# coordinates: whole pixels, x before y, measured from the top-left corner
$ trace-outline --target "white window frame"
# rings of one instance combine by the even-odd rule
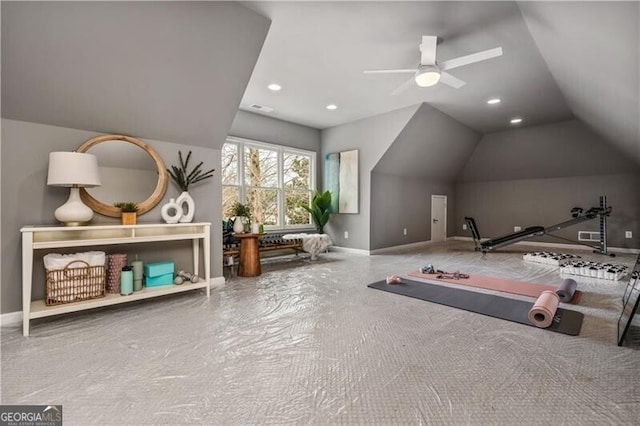
[[[232,143],[237,145],[238,149],[238,184],[235,185],[222,183],[222,187],[231,187],[238,188],[240,201],[242,203],[246,203],[246,190],[254,187],[244,184],[244,153],[245,147],[250,147],[261,148],[276,151],[278,164],[278,187],[257,187],[264,189],[276,189],[278,192],[278,222],[282,225],[265,225],[265,230],[271,231],[295,229],[298,230],[316,228],[312,220],[310,224],[305,224],[287,225],[285,222],[285,200],[284,175],[283,171],[284,163],[284,154],[288,153],[304,155],[310,157],[310,184],[309,191],[312,197],[316,188],[317,164],[317,156],[316,152],[312,151],[243,138],[232,136],[228,136],[224,143]]]

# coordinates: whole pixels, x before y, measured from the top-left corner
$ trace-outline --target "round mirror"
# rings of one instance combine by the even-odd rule
[[[139,139],[122,135],[103,135],[89,140],[82,144],[76,151],[83,153],[87,152],[97,156],[101,181],[101,186],[92,188],[81,188],[80,194],[83,202],[99,214],[111,217],[120,217],[120,210],[112,205],[117,202],[134,202],[138,204],[138,215],[146,213],[159,203],[166,191],[168,182],[165,164],[157,152]]]

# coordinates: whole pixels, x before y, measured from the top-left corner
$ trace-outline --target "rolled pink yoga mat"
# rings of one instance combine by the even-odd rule
[[[528,318],[531,323],[537,327],[544,328],[549,327],[552,323],[560,302],[559,296],[553,291],[543,291],[528,313]]]
[[[479,288],[532,297],[537,299],[541,295],[543,291],[551,291],[555,293],[558,287],[541,284],[528,283],[515,280],[470,274],[468,279],[437,279],[435,274],[428,274],[417,271],[412,271],[408,273],[409,276],[429,281],[433,283],[443,282],[465,286]],[[573,297],[566,303],[574,304],[578,303],[582,293],[574,288]]]

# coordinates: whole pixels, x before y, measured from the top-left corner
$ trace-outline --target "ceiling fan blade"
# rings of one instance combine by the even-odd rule
[[[442,71],[456,68],[462,66],[485,60],[500,56],[503,54],[502,48],[499,47],[452,59],[439,64],[439,66]]]
[[[366,70],[362,72],[365,74],[377,74],[398,73],[415,73],[417,69],[413,68],[415,69],[392,69],[372,70]]]
[[[412,78],[408,80],[396,89],[390,94],[393,96],[399,94],[409,88],[414,82],[414,78],[412,76]]]
[[[435,65],[436,61],[437,36],[422,36],[422,44],[420,45],[421,57],[421,65]]]
[[[447,85],[457,89],[463,87],[466,83],[463,81],[445,72],[441,72],[440,78],[439,82],[440,82]]]

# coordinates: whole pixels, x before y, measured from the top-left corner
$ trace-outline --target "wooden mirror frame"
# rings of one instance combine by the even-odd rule
[[[92,147],[98,144],[109,141],[123,141],[128,142],[141,148],[152,158],[156,165],[158,174],[158,180],[155,189],[149,198],[138,204],[138,215],[146,213],[158,204],[163,198],[168,186],[168,176],[164,162],[158,153],[150,146],[138,139],[123,135],[114,135],[113,134],[95,137],[83,143],[76,151],[84,154]],[[102,215],[110,217],[120,217],[121,213],[119,209],[112,205],[106,204],[98,200],[89,194],[85,188],[80,188],[80,194],[82,201],[94,211]]]

